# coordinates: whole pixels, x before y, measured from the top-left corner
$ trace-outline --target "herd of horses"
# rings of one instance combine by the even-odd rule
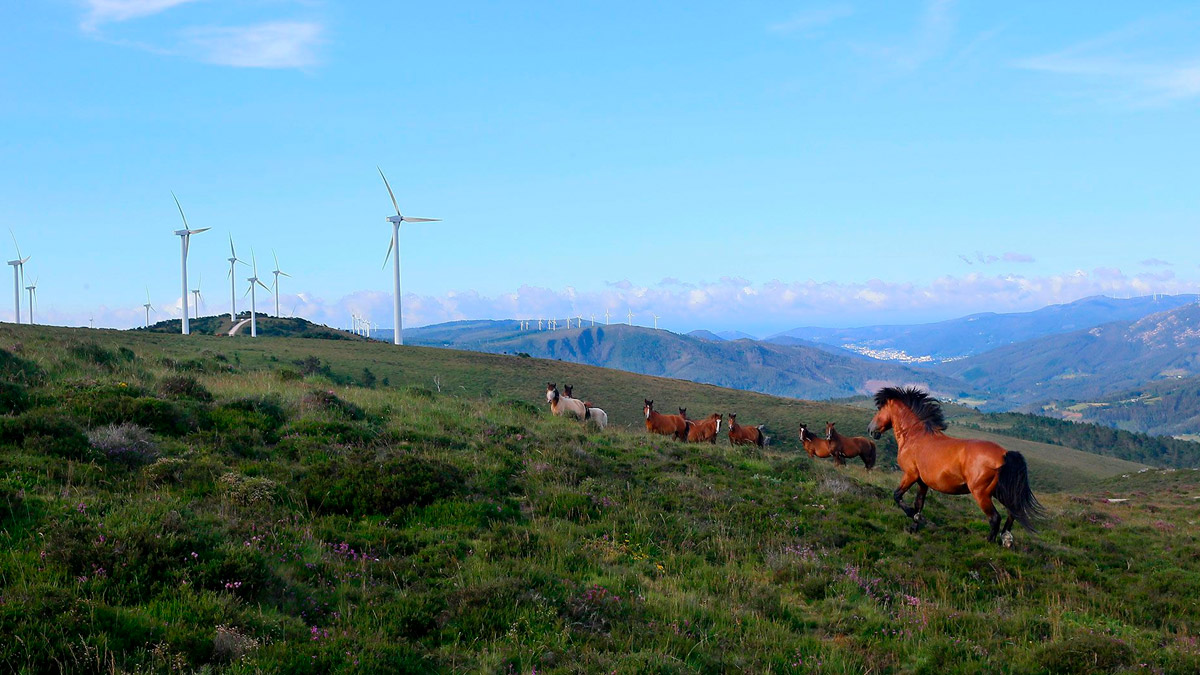
[[[828,422],[822,439],[802,424],[798,435],[809,457],[833,458],[836,465],[844,465],[847,458],[859,457],[868,471],[877,464],[876,440],[891,429],[897,441],[896,463],[903,477],[892,496],[896,504],[912,522],[914,532],[923,522],[922,512],[928,490],[957,495],[971,494],[990,524],[989,543],[999,538],[1004,546],[1012,546],[1011,529],[1015,521],[1032,531],[1034,521],[1044,516],[1044,510],[1032,492],[1024,456],[990,441],[956,438],[945,433],[946,425],[939,401],[918,387],[883,387],[874,396],[876,412],[866,430],[871,438],[841,436],[833,422]],[[700,420],[688,419],[685,407],[676,415],[656,412],[653,400],[643,399],[646,432],[670,436],[680,441],[715,444],[724,422],[724,416],[716,412]],[[604,428],[608,420],[606,412],[590,403],[573,397],[572,386],[566,386],[561,394],[554,383],[547,383],[546,399],[555,415],[570,415]],[[730,444],[765,447],[770,441],[762,426],[740,426],[732,412],[729,416],[728,435]],[[904,495],[915,485],[918,492],[911,507],[904,502]],[[994,500],[1000,502],[1008,512],[1006,521],[995,507]]]

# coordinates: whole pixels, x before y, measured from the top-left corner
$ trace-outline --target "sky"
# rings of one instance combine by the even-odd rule
[[[401,230],[406,326],[462,319],[605,315],[678,331],[702,328],[766,335],[796,327],[924,322],[986,311],[1024,311],[1098,294],[1118,296],[1200,292],[1200,131],[1200,10],[1194,3],[726,2],[429,3],[314,0],[43,0],[0,3],[0,227],[11,229],[37,285],[39,322],[120,327],[142,325],[147,292],[160,320],[180,314],[178,195],[191,226],[213,228],[191,239],[188,286],[201,285],[205,314],[229,311],[228,237],[270,285],[275,251],[282,271],[280,311],[343,327],[355,312],[391,328],[391,271],[383,268],[393,210],[376,167],[386,172],[405,215],[443,219]],[[0,319],[12,321],[12,277],[2,277]],[[239,267],[235,293],[242,308],[248,269]],[[1,243],[7,261],[17,256],[10,238]],[[273,304],[260,288],[259,308]]]

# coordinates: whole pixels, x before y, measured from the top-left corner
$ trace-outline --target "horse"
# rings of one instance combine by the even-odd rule
[[[834,454],[827,440],[816,436],[810,432],[805,424],[800,425],[799,437],[805,450],[810,457],[819,458],[824,458],[833,457],[836,465],[840,465],[844,464],[844,458]]]
[[[605,429],[608,423],[608,417],[605,411],[588,401],[584,401],[584,405],[586,410],[586,419],[594,422],[599,429]],[[564,385],[564,394],[566,398],[573,398],[573,385]]]
[[[1002,531],[1001,544],[1012,546],[1011,530],[1014,518],[1030,531],[1034,531],[1033,520],[1044,517],[1045,511],[1031,491],[1026,461],[1020,452],[1007,450],[994,442],[954,438],[944,433],[946,426],[940,404],[925,391],[914,387],[903,388],[887,387],[878,391],[873,399],[878,410],[868,426],[868,433],[878,440],[886,430],[892,429],[898,444],[897,462],[904,475],[893,495],[895,503],[913,522],[914,530],[919,527],[926,494],[929,488],[948,494],[972,494],[991,525],[987,541],[993,542]],[[914,483],[919,487],[913,508],[903,503],[903,495]],[[1008,519],[1001,530],[1001,516],[993,503],[993,497],[1007,508]]]
[[[697,421],[688,420],[689,424],[687,436],[687,441],[695,443],[706,442],[715,444],[723,420],[721,414],[717,413],[713,413],[704,419]]]
[[[586,421],[588,417],[588,410],[583,401],[565,396],[560,394],[555,383],[547,383],[546,398],[551,407],[551,410],[554,415],[561,416],[568,414],[576,417],[581,421]]]
[[[739,425],[736,420],[736,413],[729,413],[730,420],[728,436],[730,441],[731,446],[736,445],[751,445],[759,447],[765,447],[768,439],[762,431],[765,425],[760,425],[756,427]]]
[[[868,438],[860,437],[845,437],[840,435],[835,428],[835,422],[827,422],[826,429],[826,439],[834,456],[836,464],[843,464],[846,458],[861,457],[867,471],[872,469],[876,462],[876,444]]]
[[[676,439],[682,441],[687,439],[688,422],[680,415],[665,415],[653,410],[653,400],[644,399],[644,413],[647,432],[672,436]]]

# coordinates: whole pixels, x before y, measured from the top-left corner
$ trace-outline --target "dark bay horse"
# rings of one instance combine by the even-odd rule
[[[753,445],[761,448],[765,446],[767,439],[762,430],[764,425],[756,426],[742,426],[737,423],[736,417],[736,413],[729,413],[729,430],[728,434],[731,445]]]
[[[689,424],[687,437],[687,441],[696,443],[705,442],[715,444],[722,422],[722,414],[714,413],[702,420],[696,421],[688,420]]]
[[[836,431],[834,422],[827,422],[826,429],[826,439],[835,458],[835,463],[842,464],[846,458],[859,457],[861,458],[867,471],[872,469],[876,462],[876,445],[872,440],[862,437],[843,437]]]
[[[646,428],[648,432],[672,436],[678,440],[687,440],[688,422],[681,415],[665,415],[653,410],[653,400],[644,399],[644,411]]]
[[[1001,542],[1009,546],[1012,540],[1011,529],[1014,518],[1030,531],[1034,530],[1032,521],[1043,516],[1044,510],[1031,491],[1025,459],[1019,452],[1006,450],[998,444],[987,441],[954,438],[944,433],[946,426],[940,404],[922,389],[887,387],[876,393],[875,402],[878,411],[868,426],[868,433],[877,440],[887,429],[893,429],[898,445],[897,462],[903,473],[902,481],[894,493],[895,502],[918,526],[928,488],[950,494],[972,494],[990,523],[989,543],[1002,531]],[[903,495],[915,483],[919,488],[912,509],[903,503]],[[993,497],[1006,507],[1009,515],[1001,531],[1001,516],[993,504]]]
[[[833,457],[836,465],[841,465],[845,462],[841,457],[834,455],[831,447],[828,441],[815,435],[809,430],[805,424],[801,424],[799,433],[799,437],[805,450],[810,457],[821,458]]]

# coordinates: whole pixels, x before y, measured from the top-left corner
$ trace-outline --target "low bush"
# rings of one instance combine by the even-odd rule
[[[0,414],[18,414],[29,409],[30,405],[30,397],[25,387],[15,382],[0,381]]]
[[[329,460],[310,466],[300,485],[309,507],[320,512],[342,514],[358,517],[370,515],[390,515],[398,510],[414,506],[423,506],[452,495],[463,487],[464,475],[458,468],[440,461],[425,459],[410,455],[377,460],[364,457]]]
[[[124,464],[137,466],[154,461],[159,455],[158,448],[150,431],[133,423],[127,423],[105,425],[87,432],[88,441],[91,446],[109,459]]]
[[[19,356],[7,350],[0,349],[0,380],[28,385],[40,384],[44,380],[46,373],[42,368],[32,361]]]
[[[159,383],[158,390],[160,394],[172,398],[187,399],[210,403],[213,399],[212,393],[193,377],[189,375],[173,375],[165,378]]]
[[[35,409],[15,417],[0,417],[0,444],[20,446],[35,453],[82,461],[90,461],[97,457],[92,450],[82,428],[72,420],[57,413],[44,409]]]
[[[358,421],[365,419],[365,411],[359,406],[338,397],[333,391],[323,390],[312,390],[304,395],[300,402],[301,409],[305,411],[324,411],[343,419]]]

